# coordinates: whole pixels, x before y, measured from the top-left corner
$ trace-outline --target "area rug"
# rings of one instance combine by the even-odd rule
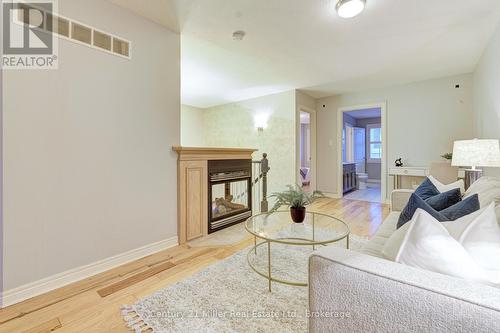
[[[253,237],[246,230],[243,222],[211,234],[207,236],[188,242],[189,246],[194,247],[214,247],[229,246],[237,244],[248,239],[250,239]]]
[[[123,305],[122,314],[129,328],[136,332],[142,332],[149,329],[156,333],[179,332],[236,332],[307,332],[307,318],[306,314],[308,299],[307,287],[290,286],[272,282],[272,292],[268,292],[268,281],[253,271],[246,260],[249,249],[245,249],[212,265],[186,279],[160,290],[149,296],[140,300],[133,305]],[[301,281],[307,281],[307,259],[313,248],[282,245],[272,243],[272,267],[273,276],[286,279]],[[262,246],[258,250],[257,256],[251,256],[253,264],[264,271],[267,267],[267,246]],[[350,246],[352,250],[359,250],[368,239],[350,235]],[[331,246],[345,247],[345,241],[341,241]]]

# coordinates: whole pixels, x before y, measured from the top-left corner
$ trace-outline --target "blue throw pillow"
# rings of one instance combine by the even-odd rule
[[[436,210],[439,211],[443,210],[453,205],[454,205],[462,200],[461,196],[461,192],[459,188],[456,188],[451,190],[435,195],[425,200],[426,203]]]
[[[403,225],[411,220],[416,210],[419,208],[423,209],[440,222],[449,221],[453,221],[459,218],[479,210],[480,207],[477,193],[443,210],[439,211],[436,210],[414,193],[413,193],[410,198],[408,203],[401,213],[396,227],[399,228]]]
[[[436,187],[429,179],[430,178],[426,178],[426,180],[422,183],[419,186],[415,191],[414,193],[422,199],[425,200],[433,196],[440,194],[440,192]]]
[[[478,193],[468,197],[462,201],[445,209],[440,211],[441,214],[445,216],[451,221],[455,220],[459,218],[472,213],[480,209],[480,205],[478,197]]]
[[[401,213],[397,225],[398,229],[405,224],[411,220],[416,210],[419,208],[423,209],[440,222],[450,220],[446,216],[442,214],[438,211],[433,208],[420,197],[415,193],[413,193],[410,198],[407,204]]]

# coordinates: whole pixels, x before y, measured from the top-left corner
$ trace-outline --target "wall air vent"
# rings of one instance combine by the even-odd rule
[[[101,48],[108,51],[111,51],[111,43],[112,37],[109,35],[96,30],[94,30],[93,33],[93,45],[96,47]]]
[[[71,22],[71,38],[74,40],[79,41],[86,44],[91,44],[92,42],[92,29],[90,28],[74,22]]]
[[[70,21],[61,17],[53,15],[47,12],[46,17],[46,30],[60,35],[69,38],[70,34]]]
[[[129,56],[129,42],[113,37],[113,52],[127,57]]]
[[[128,59],[131,59],[130,48],[131,50],[131,42],[123,38],[117,36],[75,21],[59,16],[58,20],[68,20],[71,24],[71,35],[68,39],[64,34],[58,34],[65,39],[75,41],[80,44],[88,46],[104,52]]]
[[[60,38],[93,48],[101,51],[127,59],[131,59],[131,42],[123,38],[103,31],[82,23],[54,13],[45,11],[45,8],[30,4],[30,5],[23,4],[19,7],[25,10],[19,10],[19,14],[16,18],[18,22],[38,26],[43,30],[55,34]],[[25,15],[24,13],[31,8],[36,8],[36,13],[40,12],[44,15],[35,16]]]

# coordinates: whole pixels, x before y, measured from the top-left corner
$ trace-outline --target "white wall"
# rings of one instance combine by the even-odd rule
[[[4,72],[4,152],[4,290],[9,289],[155,242],[173,237],[177,235],[176,156],[170,147],[180,142],[180,40],[178,35],[110,3],[99,0],[65,0],[59,2],[59,11],[63,15],[132,40],[132,60],[127,60],[67,41],[59,40],[59,70],[12,70]]]
[[[427,165],[433,161],[439,161],[441,153],[451,152],[454,140],[471,138],[473,134],[472,91],[472,74],[465,74],[456,76],[379,89],[365,92],[341,95],[317,100],[318,134],[318,188],[326,192],[336,193],[337,187],[337,171],[338,165],[336,149],[337,114],[338,108],[387,101],[387,120],[388,166],[392,166],[395,158],[402,157],[406,165]],[[388,183],[388,194],[392,186],[392,180],[389,176]],[[460,88],[455,90],[455,84],[460,84]]]
[[[500,25],[493,36],[478,64],[474,73],[474,105],[475,127],[475,136],[481,138],[500,139]],[[484,174],[500,176],[500,168],[487,168]]]
[[[299,172],[301,166],[300,151],[301,139],[300,116],[301,111],[313,112],[315,113],[310,113],[310,123],[309,130],[310,134],[309,139],[309,143],[311,151],[309,152],[311,160],[308,164],[310,168],[310,173],[311,187],[315,190],[317,181],[316,172],[317,174],[315,161],[317,158],[316,139],[316,116],[315,112],[316,107],[316,100],[308,95],[298,90],[295,90],[296,118],[295,120],[296,124],[296,135],[295,133],[296,141],[296,166],[297,170],[296,175],[296,183],[301,184],[302,179]]]
[[[314,110],[316,107],[316,100],[308,95],[296,89],[295,93],[296,103],[297,107],[303,107]]]
[[[3,193],[4,195],[4,155],[3,151],[4,143],[3,127],[4,103],[4,77],[3,75],[4,71],[0,68],[0,190],[0,239],[3,241],[0,247],[0,267],[2,268],[2,272],[0,275],[0,287],[4,290],[3,286],[4,276],[4,269],[3,271],[4,263],[5,242],[4,237],[4,198]],[[3,24],[0,24],[0,55],[3,55]],[[3,8],[4,7],[0,6],[0,17],[3,17]]]
[[[253,159],[260,159],[263,153],[267,153],[271,169],[268,175],[268,194],[283,190],[286,185],[295,183],[298,171],[296,167],[296,122],[295,90],[223,105],[217,106],[206,109],[204,114],[205,134],[204,140],[207,146],[224,147],[242,147],[255,148],[260,150],[253,155]],[[257,131],[254,124],[254,115],[264,113],[269,115],[268,126],[261,132]]]
[[[181,107],[181,142],[183,146],[239,147],[255,148],[260,150],[253,155],[254,160],[261,159],[263,153],[267,153],[271,169],[268,178],[268,194],[285,189],[285,185],[296,183],[298,174],[297,158],[300,164],[300,149],[298,140],[299,130],[295,128],[300,116],[296,111],[296,92],[292,90],[287,92],[264,96],[248,100],[201,109],[183,105]],[[269,114],[268,127],[260,133],[255,127],[254,116],[258,114]],[[305,95],[300,100],[307,106],[315,107],[313,99]]]
[[[204,136],[204,130],[205,132],[204,123],[204,109],[199,108],[186,105],[181,105],[181,145],[187,147],[201,147],[205,145]]]

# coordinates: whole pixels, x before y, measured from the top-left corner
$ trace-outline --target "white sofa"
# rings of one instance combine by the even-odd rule
[[[392,211],[377,232],[360,253],[336,247],[325,247],[312,254],[309,261],[309,328],[310,332],[500,332],[500,289],[461,279],[407,266],[384,259],[382,249],[389,236],[394,232],[400,211],[404,206],[412,192],[408,190],[398,190],[392,193]],[[487,203],[481,202],[482,207]]]

